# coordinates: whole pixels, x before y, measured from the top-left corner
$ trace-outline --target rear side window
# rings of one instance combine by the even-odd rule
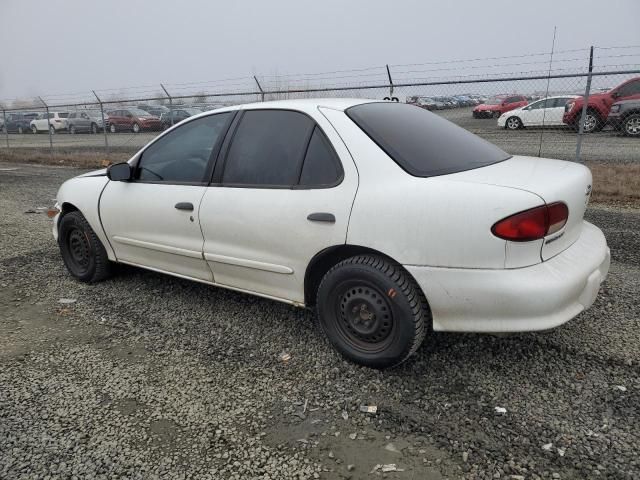
[[[340,162],[337,156],[323,132],[317,127],[315,127],[308,146],[300,179],[300,185],[305,186],[331,186],[337,184],[340,180],[342,176],[342,170]]]
[[[227,155],[222,181],[226,184],[265,186],[292,186],[297,184],[301,165],[307,144],[314,125],[313,121],[302,113],[284,110],[250,110],[245,112],[235,133]]]
[[[354,106],[347,109],[346,114],[383,150],[402,168],[413,176],[428,177],[459,172],[478,168],[508,159],[510,155],[494,145],[441,117],[421,108],[410,105],[393,102],[373,102]]]

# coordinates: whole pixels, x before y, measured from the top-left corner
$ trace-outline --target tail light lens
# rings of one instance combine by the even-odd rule
[[[511,241],[522,242],[537,240],[561,230],[567,222],[569,212],[566,204],[562,202],[557,202],[551,204],[533,208],[510,216],[495,223],[491,229],[492,233],[499,238]]]

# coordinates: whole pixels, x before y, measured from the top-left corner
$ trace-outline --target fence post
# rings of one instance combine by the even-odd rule
[[[169,100],[169,105],[170,115],[169,113],[170,119],[170,125],[173,126],[174,122],[173,110],[172,103],[172,98],[171,96],[166,89],[163,84],[160,84],[160,85],[164,92],[167,96]]]
[[[6,112],[3,108],[3,122],[4,120],[3,126],[5,133],[7,149],[11,148],[10,147],[9,142],[9,138],[7,124]]]
[[[264,102],[265,100],[265,95],[263,90],[256,76],[254,75],[253,77],[256,83],[261,95],[261,102]]]
[[[103,103],[94,90],[92,90],[93,93],[99,103],[101,112],[102,124],[104,137],[105,149],[108,155],[109,152],[109,148],[107,136],[107,127],[104,114]]]
[[[390,90],[389,97],[390,100],[393,100],[394,87],[390,71],[389,65],[387,63],[386,65],[386,69],[388,77],[389,82],[389,86]]]
[[[53,145],[52,141],[51,124],[51,120],[49,117],[49,108],[48,106],[40,96],[38,98],[45,107],[46,111],[47,121],[49,139],[50,147],[50,155],[52,162],[53,160]]]
[[[579,123],[578,135],[577,139],[576,150],[576,161],[582,164],[581,155],[581,150],[582,140],[584,133],[584,123],[587,111],[588,101],[589,97],[592,78],[593,62],[593,57],[594,47],[591,45],[590,52],[589,65],[587,81],[585,91],[581,115]]]

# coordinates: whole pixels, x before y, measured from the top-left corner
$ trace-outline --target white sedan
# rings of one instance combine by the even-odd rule
[[[484,332],[513,332],[550,329],[570,320],[592,304],[609,268],[609,250],[601,230],[582,220],[591,192],[592,176],[585,166],[563,161],[510,155],[482,139],[428,111],[411,105],[356,99],[322,99],[262,103],[223,108],[188,118],[154,139],[128,161],[74,178],[62,184],[50,214],[54,219],[53,232],[69,272],[80,281],[95,282],[107,278],[115,261],[318,310],[317,323],[337,350],[352,361],[379,369],[406,361],[431,331]]]
[[[498,126],[506,129],[515,130],[525,127],[538,126],[566,126],[563,122],[564,107],[568,101],[579,97],[575,95],[563,95],[550,97],[533,102],[525,106],[506,112],[499,117],[497,122]]]

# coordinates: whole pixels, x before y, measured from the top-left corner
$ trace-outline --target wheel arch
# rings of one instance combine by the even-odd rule
[[[335,265],[348,258],[359,255],[374,255],[382,257],[391,262],[400,266],[407,276],[411,278],[424,297],[427,298],[421,287],[411,273],[402,267],[400,263],[388,255],[375,249],[359,245],[347,244],[341,244],[325,248],[316,254],[311,260],[307,266],[304,279],[304,293],[305,305],[312,308],[316,303],[316,293],[325,274]]]

